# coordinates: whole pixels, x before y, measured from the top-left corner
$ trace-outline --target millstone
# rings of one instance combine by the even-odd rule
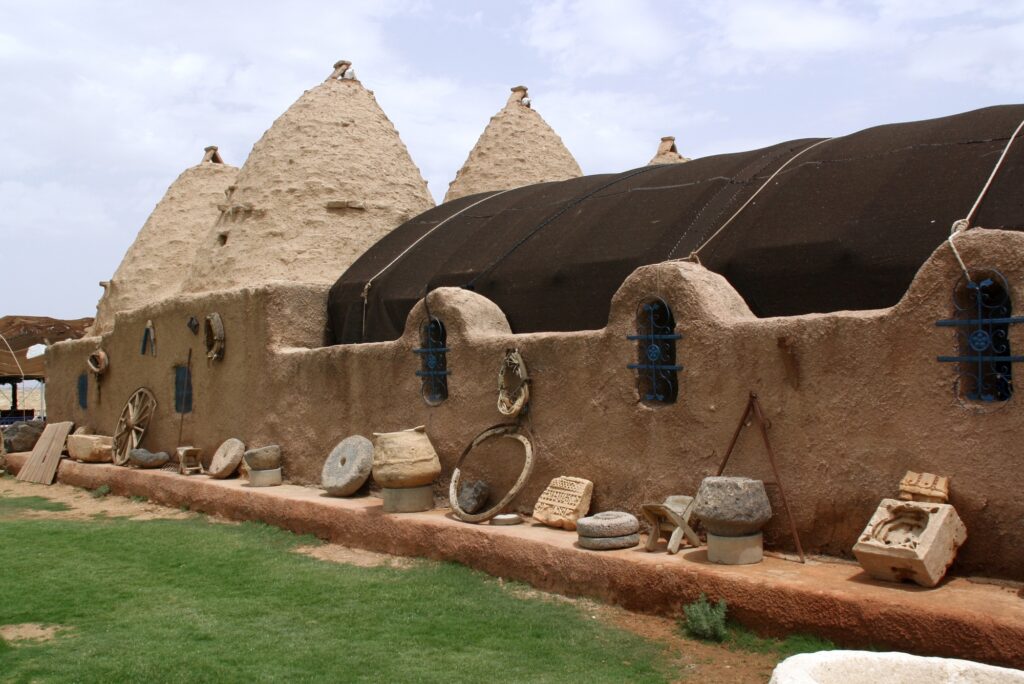
[[[234,473],[240,464],[245,452],[244,442],[235,438],[229,438],[219,447],[213,456],[210,465],[207,469],[207,473],[214,479],[225,479]]]
[[[369,477],[373,466],[374,447],[370,440],[359,435],[353,435],[342,440],[330,453],[322,469],[322,485],[330,496],[348,496],[360,489]]]
[[[633,534],[638,532],[640,528],[639,520],[630,513],[614,511],[608,511],[577,519],[577,531],[581,537],[597,538],[606,537],[619,537]]]
[[[489,524],[496,526],[508,526],[522,524],[523,520],[522,516],[516,513],[506,513],[502,514],[499,514],[490,519]]]
[[[592,537],[578,536],[578,545],[582,548],[590,550],[611,550],[631,548],[637,546],[640,542],[640,537],[638,533],[613,537]]]

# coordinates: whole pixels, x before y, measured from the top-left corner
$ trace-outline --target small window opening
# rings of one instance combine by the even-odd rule
[[[148,320],[144,331],[141,343],[140,354],[145,355],[148,353],[153,356],[157,355],[156,339],[155,328],[152,322]]]
[[[432,318],[423,325],[421,332],[421,347],[413,351],[421,358],[421,369],[415,373],[421,380],[421,394],[428,405],[436,405],[442,403],[448,396],[448,384],[447,379],[450,372],[447,367],[447,361],[446,354],[449,349],[446,345],[446,332],[444,324],[438,318]]]
[[[228,232],[222,232],[217,234],[217,245],[222,247],[226,245],[228,240]]]
[[[193,399],[193,395],[191,375],[190,369],[186,366],[174,366],[175,383],[174,388],[174,402],[175,412],[181,414],[192,412]]]
[[[683,336],[675,331],[676,324],[671,309],[663,299],[655,297],[642,302],[638,308],[636,319],[636,333],[626,337],[637,342],[637,362],[628,364],[628,368],[637,370],[637,385],[640,398],[644,402],[658,404],[670,404],[676,401],[678,394],[678,372],[684,367],[676,364],[676,341]]]
[[[1010,344],[1009,328],[1012,324],[1024,322],[1024,317],[1013,317],[1012,304],[1008,285],[1003,275],[995,271],[973,273],[973,278],[960,278],[954,293],[955,315],[953,319],[938,322],[938,326],[955,326],[958,333],[958,357],[939,357],[939,361],[956,362],[959,367],[959,394],[965,399],[976,402],[1005,402],[1013,396],[1012,363],[1024,361],[1024,356],[1013,356]]]
[[[78,403],[81,409],[88,409],[88,377],[86,373],[81,373],[77,380],[77,395]]]

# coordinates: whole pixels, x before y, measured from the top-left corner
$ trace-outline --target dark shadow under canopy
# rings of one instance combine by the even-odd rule
[[[409,310],[427,291],[444,286],[466,287],[492,300],[505,312],[514,333],[599,329],[606,324],[612,295],[636,267],[686,257],[701,245],[788,160],[820,139],[803,139],[753,151],[523,187],[497,195],[474,195],[443,204],[401,225],[369,249],[336,282],[329,295],[327,344],[388,341],[401,336]],[[967,214],[1016,126],[1024,119],[1024,105],[1005,105],[927,121],[880,126],[823,142],[790,163],[699,255],[704,266],[726,277],[759,317],[889,307],[900,299],[920,266],[948,235],[953,222]],[[1024,140],[1017,140],[981,205],[973,226],[1024,230]]]

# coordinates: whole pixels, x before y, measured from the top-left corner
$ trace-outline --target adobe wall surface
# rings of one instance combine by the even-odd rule
[[[47,353],[49,419],[69,420],[93,428],[98,434],[111,434],[127,398],[140,386],[152,390],[159,405],[142,446],[171,452],[179,443],[202,447],[206,460],[228,435],[252,439],[268,410],[265,397],[276,392],[302,391],[296,386],[277,388],[268,385],[266,369],[271,345],[321,344],[325,317],[326,289],[308,286],[281,286],[270,290],[245,288],[225,293],[176,298],[117,315],[113,333],[54,344]],[[193,411],[183,418],[174,411],[174,366],[187,364],[189,348],[192,354]],[[225,356],[218,362],[207,361],[203,325],[206,315],[219,312],[225,328]],[[86,360],[95,349],[102,348],[110,358],[109,370],[98,379],[87,369]],[[157,343],[157,356],[139,354],[146,320],[153,320]],[[88,408],[84,410],[78,405],[77,380],[83,372],[88,376]],[[190,316],[195,316],[202,327],[195,336],[186,325]],[[273,312],[290,312],[292,316],[277,315]]]
[[[953,503],[969,530],[953,571],[1024,579],[1024,505],[1018,443],[1023,423],[1018,398],[980,407],[958,399],[956,365],[936,362],[936,356],[957,354],[955,333],[934,323],[952,316],[951,296],[960,272],[947,247],[941,247],[923,267],[902,301],[892,309],[757,320],[724,279],[691,263],[670,262],[637,269],[615,295],[607,328],[595,331],[513,335],[495,305],[467,291],[443,288],[430,294],[431,312],[445,322],[448,332],[449,399],[433,408],[420,399],[418,336],[424,317],[422,302],[413,310],[403,338],[387,343],[319,348],[325,291],[271,288],[168,304],[118,317],[114,335],[103,339],[113,355],[101,405],[85,415],[74,406],[74,382],[90,349],[89,340],[57,344],[49,356],[51,417],[89,422],[107,432],[131,389],[145,384],[157,390],[163,406],[147,446],[166,450],[176,445],[177,417],[171,411],[172,361],[184,359],[186,345],[202,346],[183,325],[189,311],[218,306],[227,327],[228,353],[221,367],[195,363],[195,412],[185,419],[185,440],[209,450],[231,435],[255,445],[276,442],[283,446],[286,478],[297,483],[316,483],[330,447],[343,437],[425,425],[445,467],[436,492],[442,494],[459,453],[483,428],[506,421],[496,410],[496,376],[505,348],[520,348],[533,379],[529,420],[537,455],[535,472],[513,507],[527,512],[550,479],[560,474],[594,480],[594,510],[631,509],[672,494],[693,494],[702,478],[715,472],[752,391],[758,394],[771,424],[769,434],[805,550],[846,557],[880,499],[893,495],[907,469],[950,476]],[[639,401],[634,371],[625,367],[636,359],[636,343],[625,338],[634,331],[637,304],[655,294],[671,305],[678,329],[679,397],[675,404],[653,408]],[[1015,301],[1024,303],[1024,236],[1010,232],[973,230],[958,242],[968,265],[1002,270],[1010,283]],[[465,476],[483,475],[497,490],[512,484],[523,459],[515,447],[499,444],[473,454]],[[772,480],[756,429],[746,429],[726,473]],[[766,532],[769,546],[792,548],[776,488],[768,487],[776,515]],[[139,357],[138,348],[146,318],[154,319],[161,345],[157,359]],[[1024,351],[1024,326],[1010,326],[1012,348]]]

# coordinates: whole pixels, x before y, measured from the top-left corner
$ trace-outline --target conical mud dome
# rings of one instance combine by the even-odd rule
[[[580,167],[557,134],[530,105],[525,86],[516,86],[503,109],[493,116],[449,188],[444,201],[482,192],[508,189],[543,182],[565,180],[583,175]]]
[[[682,156],[677,149],[674,136],[666,136],[661,138],[661,142],[655,155],[648,164],[648,166],[653,165],[679,163],[689,161],[689,159]]]
[[[238,175],[238,169],[223,163],[215,146],[207,147],[201,163],[186,170],[172,183],[139,232],[110,281],[105,284],[105,291],[97,306],[97,313],[91,334],[100,334],[111,330],[115,313],[157,302],[179,293],[189,273],[197,246],[206,236],[210,225],[219,215],[218,205],[223,203],[226,191]]]
[[[356,79],[349,62],[341,61],[324,83],[304,93],[271,127],[254,146],[210,231],[201,243],[186,290],[193,291],[218,290],[276,282],[329,284],[369,247],[402,222],[434,206],[426,184],[395,129],[371,93]]]

